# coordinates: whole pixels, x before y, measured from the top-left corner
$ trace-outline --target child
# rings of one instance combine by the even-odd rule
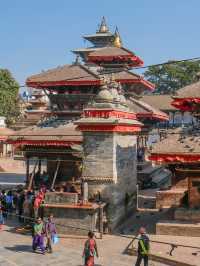
[[[52,253],[53,252],[52,247],[52,242],[53,238],[56,234],[56,228],[55,224],[53,220],[53,216],[51,213],[48,218],[48,221],[45,226],[45,231],[47,239],[47,243],[46,250],[50,253]]]
[[[37,247],[39,247],[43,255],[44,253],[45,255],[44,239],[44,225],[42,219],[39,217],[38,217],[35,224],[34,223],[33,234],[33,242],[32,247],[34,252],[36,251]]]
[[[94,233],[90,231],[89,231],[88,235],[88,239],[85,243],[83,252],[83,256],[85,259],[85,266],[94,266],[94,260],[95,254],[98,258],[98,253],[96,241],[94,239]]]

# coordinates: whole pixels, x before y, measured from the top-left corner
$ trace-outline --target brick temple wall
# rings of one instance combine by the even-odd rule
[[[183,200],[185,190],[184,189],[180,190],[176,189],[172,189],[174,190],[160,191],[156,192],[156,208],[160,209],[161,208],[167,208],[180,206],[181,204],[182,198]]]
[[[59,234],[80,235],[87,235],[89,230],[93,230],[97,229],[96,227],[98,216],[98,210],[92,210],[76,208],[71,208],[51,207],[45,207],[44,210],[44,217],[48,217],[49,213],[54,215],[54,221],[56,224],[57,231]]]
[[[200,221],[200,213],[198,209],[196,210],[197,209],[179,208],[175,210],[174,215],[175,220],[178,220],[190,222],[194,222],[199,223]]]
[[[136,189],[137,163],[136,162],[137,158],[136,153],[136,136],[111,133],[85,133],[84,146],[84,152],[85,158],[83,166],[83,176],[98,179],[97,181],[88,182],[89,188],[89,196],[92,197],[99,191],[103,200],[108,203],[108,217],[111,229],[114,228],[125,215],[130,208],[125,203],[125,199],[127,192],[129,196],[134,196]],[[109,183],[102,180],[107,177],[112,178],[113,182]],[[128,204],[133,210],[134,206],[132,201],[130,205],[131,198]]]
[[[176,181],[175,187],[178,188],[183,188],[188,189],[188,178],[187,177]]]

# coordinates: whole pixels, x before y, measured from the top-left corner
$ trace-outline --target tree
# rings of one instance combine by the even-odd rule
[[[149,81],[155,84],[156,89],[155,89],[154,93],[165,94],[174,94],[177,90],[198,80],[197,73],[199,73],[200,71],[200,61],[193,61],[177,62],[169,61],[169,64],[167,64],[159,66],[152,66],[148,68],[148,69],[144,74],[144,75],[147,79]]]
[[[6,118],[6,122],[8,126],[12,124],[16,121],[19,116],[20,112],[18,99],[19,85],[16,80],[12,77],[12,75],[9,70],[5,69],[0,69],[0,116],[5,116]]]

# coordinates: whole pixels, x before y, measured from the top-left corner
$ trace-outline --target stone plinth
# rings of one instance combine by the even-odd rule
[[[179,208],[175,210],[174,217],[177,221],[178,220],[190,222],[196,222],[200,223],[200,209],[189,209],[183,208]]]
[[[159,208],[163,208],[178,207],[176,206],[180,207],[182,202],[183,197],[186,190],[184,189],[175,189],[174,187],[174,189],[162,191],[157,191],[156,194],[156,208],[161,209]]]
[[[169,235],[182,236],[199,237],[200,235],[200,223],[189,223],[176,220],[172,221],[160,221],[160,222],[156,224],[156,234],[161,235]]]
[[[54,220],[56,224],[57,230],[59,234],[74,235],[87,235],[89,230],[98,230],[97,226],[99,210],[99,206],[97,205],[86,205],[82,206],[78,205],[56,204],[45,204],[43,205],[44,209],[44,217],[48,217],[49,213],[54,215]]]

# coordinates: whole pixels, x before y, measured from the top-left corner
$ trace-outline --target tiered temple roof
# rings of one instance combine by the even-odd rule
[[[80,64],[77,60],[73,65],[66,65],[52,69],[30,77],[26,81],[26,85],[34,88],[57,89],[64,86],[72,87],[79,86],[100,86],[100,77],[104,74],[106,75],[114,73],[116,80],[125,85],[139,94],[147,89],[152,90],[154,89],[154,85],[146,80],[142,77],[127,70],[127,66],[132,67],[141,65],[143,61],[131,51],[123,47],[122,46],[122,41],[117,27],[114,33],[111,33],[106,23],[105,18],[103,18],[98,30],[95,34],[82,36],[93,44],[93,47],[76,49],[72,52],[81,56],[83,60],[84,64]],[[105,64],[103,68],[97,65]]]
[[[177,91],[177,94],[173,97],[174,99],[172,103],[172,105],[179,109],[180,109],[183,111],[194,111],[197,109],[199,109],[200,99],[200,81],[199,81],[180,89],[180,90]]]
[[[26,81],[27,86],[37,88],[53,88],[59,86],[83,86],[100,85],[101,75],[98,75],[94,68],[87,67],[81,64],[74,64],[72,65],[66,65],[58,67],[54,69],[48,70],[36,75],[30,76]],[[119,70],[114,73],[115,80],[123,84],[132,84],[140,87],[140,92],[148,88],[148,89],[152,90],[154,89],[154,85],[146,80],[141,76],[130,71],[126,70]],[[104,76],[110,76],[113,74],[108,73]]]
[[[24,145],[47,146],[67,146],[67,147],[71,146],[75,144],[81,144],[82,142],[82,134],[81,132],[76,130],[76,126],[72,123],[71,123],[57,119],[50,119],[45,121],[44,121],[37,125],[38,126],[29,127],[25,129],[16,132],[12,134],[13,135],[8,138],[8,141],[10,141],[14,144],[22,146]]]
[[[124,64],[130,66],[128,67],[141,66],[143,65],[143,61],[131,51],[122,47],[119,47],[111,46],[109,47],[105,47],[101,49],[99,49],[88,54],[88,56],[87,61],[90,62],[101,65],[105,65],[105,64],[110,62],[120,64]]]
[[[167,163],[173,164],[174,163],[182,163],[186,162],[199,163],[200,161],[200,130],[198,129],[190,128],[184,129],[180,128],[171,132],[161,141],[154,145],[152,150],[151,153],[150,159],[154,161]]]
[[[109,45],[113,43],[115,39],[116,35],[115,33],[111,33],[105,19],[105,17],[103,17],[100,25],[98,29],[95,34],[88,35],[84,35],[83,37],[84,39],[89,41],[94,44],[94,45],[98,47],[98,46],[102,47],[101,46]]]
[[[92,43],[93,47],[84,48],[78,49],[73,50],[74,53],[80,55],[86,63],[93,63],[104,66],[108,67],[112,66],[119,67],[120,63],[122,65],[131,67],[143,65],[143,61],[131,51],[127,49],[122,46],[122,40],[117,27],[114,33],[111,33],[107,25],[104,16],[101,23],[99,28],[95,34],[82,36],[85,39]]]
[[[126,102],[125,96],[133,91],[139,94],[146,89],[154,90],[154,85],[144,79],[140,76],[128,70],[122,63],[127,60],[136,65],[143,63],[134,53],[122,47],[122,42],[117,28],[115,33],[111,33],[104,18],[96,34],[83,37],[93,43],[94,47],[90,48],[84,48],[82,52],[76,51],[79,54],[87,54],[88,58],[94,56],[103,59],[107,58],[112,61],[117,57],[117,61],[118,67],[110,68],[103,68],[93,64],[80,63],[77,59],[75,63],[58,67],[27,78],[26,83],[29,87],[46,90],[49,97],[52,109],[45,113],[51,112],[59,116],[55,121],[47,120],[50,122],[43,122],[38,125],[16,133],[12,138],[15,144],[23,145],[27,145],[31,143],[34,145],[69,145],[70,143],[83,141],[81,139],[80,132],[75,131],[75,127],[71,121],[79,118],[84,108],[93,98],[99,91],[102,81],[102,76],[109,79],[114,78],[114,80],[122,85],[121,99]],[[130,104],[131,110],[134,114],[135,118],[135,123],[138,127],[141,124],[136,119],[164,120],[168,119],[167,115],[136,99],[129,99],[126,104]],[[124,117],[119,117],[121,124],[130,122],[129,120],[123,121]],[[108,86],[111,91],[113,86]],[[102,119],[100,116],[98,119]]]
[[[32,77],[27,78],[26,82],[27,86],[38,88],[43,88],[61,86],[77,86],[96,85],[100,85],[100,80],[98,76],[86,67],[80,64],[73,64],[71,65],[66,65],[49,70],[36,75],[30,76]]]
[[[130,97],[127,101],[127,103],[131,111],[135,112],[137,117],[139,120],[144,119],[157,120],[168,121],[169,119],[168,115],[160,110],[155,108],[143,101],[135,99],[136,98]]]
[[[169,134],[165,139],[154,145],[150,158],[151,160],[159,162],[174,163],[180,163],[189,162],[198,163],[200,160],[200,134],[199,125],[197,124],[189,128],[181,128],[174,131]],[[177,91],[177,95],[174,96],[174,100],[172,103],[175,107],[183,111],[193,111],[199,113],[200,93],[200,82],[196,82]]]
[[[174,107],[171,103],[172,103],[172,95],[157,95],[153,94],[155,95],[144,95],[139,99],[141,100],[153,107],[162,111],[167,112],[173,111],[177,111],[178,109]]]

